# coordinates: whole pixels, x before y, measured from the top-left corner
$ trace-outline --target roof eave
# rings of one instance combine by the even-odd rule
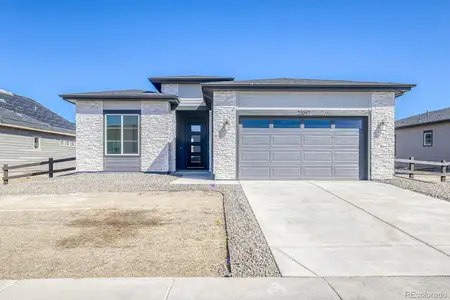
[[[233,81],[235,77],[215,77],[207,78],[209,77],[188,78],[190,77],[184,78],[179,78],[173,77],[175,78],[159,77],[149,77],[148,79],[153,85],[158,84],[173,84],[182,83],[186,84],[193,83],[205,83],[209,82],[226,81]]]
[[[447,123],[450,122],[450,118],[448,119],[439,120],[435,121],[419,123],[404,125],[395,126],[395,129],[403,129],[415,127],[425,126],[437,124],[443,123]]]
[[[376,86],[365,85],[343,85],[339,86],[321,85],[306,85],[284,84],[251,84],[247,83],[243,84],[236,83],[232,84],[224,84],[206,83],[201,85],[204,90],[267,90],[305,91],[390,91],[395,92],[396,97],[400,96],[417,85],[413,84],[385,85]]]
[[[136,95],[132,96],[116,95],[105,96],[93,95],[80,95],[62,94],[64,95],[59,95],[62,99],[73,104],[78,100],[96,100],[109,101],[132,100],[155,101],[167,101],[173,104],[179,104],[179,100],[177,96],[173,95],[160,95],[157,97],[149,97],[145,95]]]

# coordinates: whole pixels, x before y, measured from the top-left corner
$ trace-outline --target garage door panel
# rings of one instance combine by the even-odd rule
[[[274,134],[270,137],[272,137],[272,145],[275,146],[293,146],[298,145],[298,146],[302,144],[302,139],[300,135],[278,135]]]
[[[300,179],[301,177],[301,170],[300,166],[296,167],[278,166],[276,167],[272,167],[271,170],[271,177],[273,178],[292,179]]]
[[[303,160],[305,163],[310,162],[331,162],[332,160],[332,151],[321,151],[307,150],[309,151],[304,150],[303,153]]]
[[[358,164],[359,158],[359,152],[357,151],[348,151],[344,152],[338,151],[334,151],[333,154],[333,161],[336,162],[352,162]]]
[[[330,135],[326,136],[314,135],[309,134],[305,134],[303,137],[303,145],[307,145],[305,146],[311,145],[315,146],[322,145],[332,145],[332,139]]]
[[[251,166],[244,166],[240,168],[240,178],[245,179],[269,179],[270,177],[270,167],[266,167],[262,166],[263,167]]]
[[[324,166],[325,167],[311,166],[306,166],[302,167],[302,172],[303,178],[318,179],[328,179],[332,178],[332,169],[333,168]]]
[[[245,146],[248,145],[254,146],[267,145],[267,146],[270,145],[270,136],[268,135],[246,135],[241,137],[241,145]]]
[[[340,145],[353,146],[358,147],[359,145],[359,135],[347,136],[340,135],[336,135],[334,138],[334,145]]]
[[[350,167],[343,167],[335,166],[334,169],[334,178],[339,179],[353,179],[358,177],[359,175],[359,169],[357,165],[356,166]]]
[[[302,161],[301,157],[302,159],[301,151],[288,152],[286,151],[272,151],[272,162],[300,162]]]
[[[332,128],[332,121],[326,122],[311,122],[308,128],[298,128],[299,121],[287,122],[282,122],[275,126],[274,120],[279,121],[279,119],[267,117],[262,118],[270,123],[263,128],[246,128],[240,125],[239,130],[239,179],[325,179],[360,179],[361,174],[360,165],[362,141],[362,128]],[[331,128],[312,128],[311,126],[320,125],[327,122]],[[282,120],[299,120],[295,118],[286,118]],[[295,128],[287,128],[292,123]],[[299,118],[305,120],[308,118]]]
[[[241,151],[240,161],[243,162],[269,162],[270,160],[270,152],[268,151]]]

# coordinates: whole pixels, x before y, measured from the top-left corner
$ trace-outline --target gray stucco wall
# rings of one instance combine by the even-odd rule
[[[103,171],[103,138],[104,134],[103,111],[103,101],[76,101],[76,135],[77,139],[76,148],[76,163],[77,171],[83,172],[96,171]]]
[[[450,122],[446,123],[434,124],[405,128],[400,128],[395,130],[396,138],[396,157],[405,159],[412,156],[416,159],[421,160],[436,161],[445,160],[450,161]],[[423,132],[433,130],[433,145],[428,147],[423,147]]]

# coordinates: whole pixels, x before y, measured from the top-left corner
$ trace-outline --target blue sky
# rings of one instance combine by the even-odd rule
[[[74,107],[59,98],[58,93],[97,91],[112,89],[149,89],[148,76],[195,74],[233,76],[240,79],[287,77],[405,82],[419,84],[412,91],[397,100],[396,118],[401,118],[414,114],[450,106],[448,91],[450,84],[450,1],[443,0],[425,1],[292,1],[238,0],[220,1],[210,0],[174,1],[168,0],[126,1],[2,0],[0,23],[0,88],[35,99],[70,120],[74,121]]]

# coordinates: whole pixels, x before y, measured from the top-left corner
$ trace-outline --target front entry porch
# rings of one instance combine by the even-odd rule
[[[202,110],[200,111],[176,111],[176,166],[177,172],[182,171],[195,171],[210,170],[210,129],[209,110]]]

